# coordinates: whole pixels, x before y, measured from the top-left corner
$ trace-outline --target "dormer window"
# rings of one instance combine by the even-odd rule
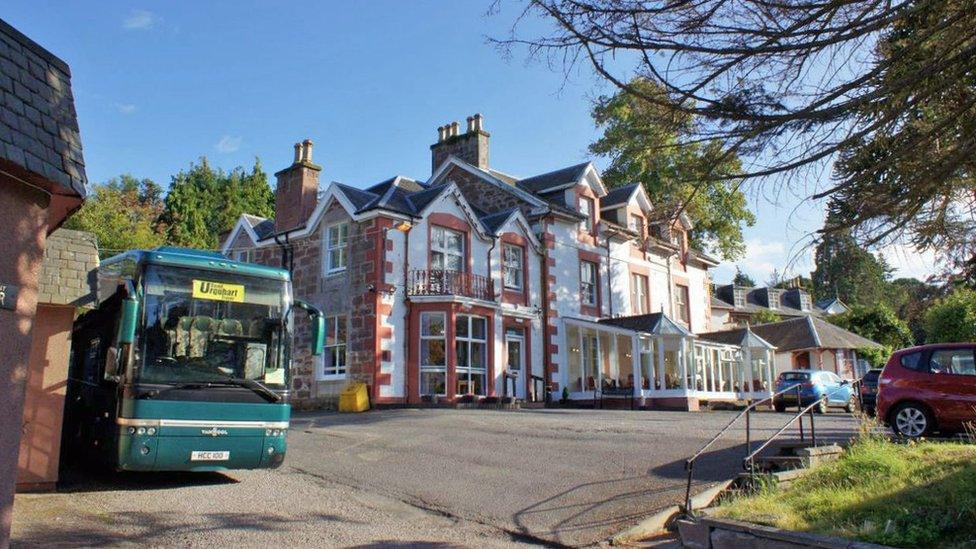
[[[800,292],[799,297],[800,295],[800,307],[802,311],[810,311],[812,307],[812,300],[810,296],[804,292]]]
[[[747,300],[746,299],[746,288],[735,288],[733,292],[734,300],[733,304],[735,308],[742,308],[746,307]]]
[[[628,228],[633,231],[643,236],[644,232],[644,219],[642,216],[635,214],[631,214],[629,218]]]
[[[767,290],[768,304],[768,308],[773,309],[778,309],[780,305],[780,295],[778,291],[772,290]]]
[[[682,230],[674,228],[671,229],[670,236],[670,240],[673,245],[677,247],[680,251],[684,252],[684,234]]]
[[[588,233],[592,233],[594,229],[594,217],[595,205],[593,199],[581,196],[579,202],[580,214],[585,217],[580,226]]]

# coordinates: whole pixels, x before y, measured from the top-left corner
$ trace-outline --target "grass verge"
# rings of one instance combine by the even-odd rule
[[[830,535],[901,547],[976,547],[976,446],[962,444],[921,441],[904,444],[894,443],[880,436],[868,435],[852,445],[839,460],[818,466],[809,474],[781,489],[773,487],[755,494],[726,501],[716,509],[716,516],[793,530]]]

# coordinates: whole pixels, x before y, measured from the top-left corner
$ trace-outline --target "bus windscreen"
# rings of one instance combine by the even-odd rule
[[[287,284],[283,281],[211,271],[149,265],[143,278],[144,322],[138,347],[142,359],[137,358],[133,382],[172,385],[218,383],[233,380],[260,383],[273,389],[284,389],[288,383],[287,361],[289,328],[287,316],[290,303]]]

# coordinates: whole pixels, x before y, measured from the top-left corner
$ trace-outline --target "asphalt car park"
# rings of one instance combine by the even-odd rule
[[[390,546],[416,544],[481,547],[536,543],[557,543],[578,546],[593,545],[682,498],[686,479],[683,461],[733,418],[734,411],[686,412],[567,409],[504,411],[437,409],[378,410],[362,414],[304,413],[293,417],[286,463],[275,471],[241,471],[204,475],[104,475],[69,485],[63,494],[19,495],[15,508],[14,543],[110,544],[114,541],[163,545],[306,544],[337,546]],[[696,464],[697,488],[739,473],[745,446],[745,431],[735,427]],[[844,442],[856,433],[858,421],[849,414],[834,411],[816,418],[818,440]],[[753,437],[770,436],[788,419],[788,415],[762,412],[753,415]]]

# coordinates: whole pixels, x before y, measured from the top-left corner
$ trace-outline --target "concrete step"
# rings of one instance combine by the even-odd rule
[[[773,456],[760,456],[755,458],[754,462],[757,469],[768,471],[781,471],[803,467],[804,463],[802,458],[798,456],[792,456],[777,455]]]

